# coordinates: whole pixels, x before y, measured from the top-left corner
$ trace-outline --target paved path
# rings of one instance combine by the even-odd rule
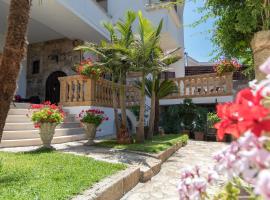
[[[197,164],[202,165],[207,168],[208,166],[213,164],[213,160],[211,158],[213,153],[222,148],[227,144],[221,143],[211,142],[189,141],[188,145],[178,151],[163,164],[160,173],[154,177],[146,183],[140,183],[122,198],[122,200],[178,200],[177,188],[178,180],[180,173],[181,169],[188,166],[193,166]]]

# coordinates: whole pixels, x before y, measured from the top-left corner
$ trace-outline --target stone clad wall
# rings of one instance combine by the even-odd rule
[[[61,39],[56,40],[48,41],[40,43],[30,44],[28,48],[27,63],[27,97],[35,96],[39,96],[42,102],[45,100],[46,90],[46,81],[50,74],[56,71],[61,71],[68,75],[73,75],[76,73],[72,70],[72,66],[81,61],[81,53],[72,49],[80,43],[77,40]],[[40,60],[40,68],[39,73],[33,74],[33,62]]]

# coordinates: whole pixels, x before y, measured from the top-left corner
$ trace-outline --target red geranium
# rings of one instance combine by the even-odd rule
[[[256,136],[260,136],[264,131],[270,131],[270,119],[267,119],[270,113],[270,110],[264,107],[261,102],[262,98],[260,92],[253,93],[251,89],[245,89],[239,92],[234,103],[221,104],[217,106],[217,113],[221,121],[214,126],[217,130],[218,138],[222,140],[225,134],[231,134],[237,138],[241,136],[245,132],[250,129]]]

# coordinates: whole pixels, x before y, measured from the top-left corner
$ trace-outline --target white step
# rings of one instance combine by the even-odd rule
[[[4,129],[4,131],[14,131],[29,130],[33,130],[37,129],[35,128],[33,123],[31,122],[23,122],[21,123],[6,123]],[[81,124],[77,122],[65,122],[67,123],[63,123],[57,126],[57,128],[80,128],[81,126]]]
[[[9,110],[8,115],[25,115],[29,113],[29,110],[27,109],[17,109],[13,108]]]
[[[2,140],[2,142],[0,144],[0,148],[3,147],[15,147],[32,146],[37,146],[42,144],[40,138],[32,138],[34,139],[30,139],[8,140]],[[60,137],[55,136],[53,139],[52,143],[54,144],[70,142],[75,141],[84,140],[85,138],[85,134],[75,134],[77,135],[59,136]]]
[[[11,103],[10,106],[11,110],[12,108],[23,109],[29,109],[31,104],[29,103],[13,103],[15,104]]]
[[[39,138],[39,130],[23,130],[19,131],[4,131],[3,134],[3,140],[11,140],[28,139]],[[60,129],[56,129],[55,134],[56,137],[61,136],[75,135],[79,134],[83,134],[84,133],[84,129],[82,128],[62,128]]]
[[[27,114],[23,114],[19,115],[8,115],[6,121],[6,123],[16,123],[16,122],[20,123],[24,122],[27,123],[31,122],[31,119],[30,118],[25,115]]]
[[[31,122],[31,118],[27,116],[25,115],[27,114],[21,114],[19,115],[8,115],[7,120],[6,118],[6,123],[29,123]],[[78,122],[78,119],[73,115],[69,115],[65,117],[64,122]]]

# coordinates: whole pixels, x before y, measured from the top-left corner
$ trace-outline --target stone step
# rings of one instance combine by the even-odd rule
[[[35,128],[33,123],[32,122],[26,123],[27,122],[23,123],[25,122],[21,123],[6,123],[4,129],[4,131],[12,131],[29,130],[34,130],[37,128]],[[81,126],[82,125],[78,122],[67,122],[63,123],[57,126],[57,128],[80,128]]]
[[[22,114],[18,115],[17,114],[15,115],[8,115],[7,120],[6,118],[6,123],[27,123],[31,122],[31,121],[30,117],[26,116],[26,114]],[[69,115],[65,117],[64,122],[78,122],[78,121],[75,116],[76,115]]]
[[[15,108],[16,110],[16,108],[19,109],[26,109],[30,108],[30,105],[32,104],[28,103],[13,103],[15,104],[11,103],[10,106],[11,109]]]
[[[39,138],[39,131],[38,129],[36,130],[29,130],[11,131],[4,131],[3,134],[3,140],[15,140],[26,139],[30,139]],[[62,136],[75,135],[80,134],[84,134],[84,129],[82,128],[61,128],[55,130],[55,136],[57,137]]]
[[[0,148],[7,147],[16,147],[33,146],[37,146],[42,144],[42,140],[41,142],[40,138],[33,138],[31,139],[24,139],[6,140],[2,140],[2,142],[0,144]],[[75,141],[84,140],[85,138],[85,134],[75,134],[75,135],[57,136],[54,137],[52,141],[53,144],[63,143]]]
[[[17,108],[19,109],[15,108],[13,108],[9,110],[8,115],[25,115],[29,113],[29,110],[27,109]]]

